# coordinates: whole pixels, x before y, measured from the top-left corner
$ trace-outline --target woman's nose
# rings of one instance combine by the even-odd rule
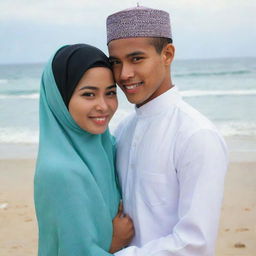
[[[109,108],[108,107],[106,100],[104,98],[100,98],[97,103],[96,106],[96,110],[99,111],[105,111]]]

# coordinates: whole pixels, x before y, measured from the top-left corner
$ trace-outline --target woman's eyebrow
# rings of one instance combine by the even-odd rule
[[[93,86],[85,86],[81,88],[80,87],[79,91],[82,90],[87,89],[94,90],[98,90],[98,88]]]
[[[99,88],[98,87],[90,86],[84,86],[80,88],[79,91],[82,90],[86,89],[95,90],[99,90]],[[109,86],[105,89],[110,89],[118,87],[115,85],[117,84],[114,84]]]

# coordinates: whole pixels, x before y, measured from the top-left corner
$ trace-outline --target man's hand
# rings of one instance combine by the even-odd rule
[[[110,249],[110,253],[114,253],[118,251],[129,244],[131,241],[134,235],[134,228],[132,219],[127,215],[123,213],[123,206],[122,202],[120,202],[118,212],[114,219],[113,220],[113,232],[112,241]]]

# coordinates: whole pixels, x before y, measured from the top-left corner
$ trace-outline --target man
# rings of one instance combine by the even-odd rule
[[[137,7],[112,14],[107,19],[108,48],[116,82],[124,92],[128,100],[136,105],[135,112],[121,123],[116,131],[117,147],[117,168],[123,195],[124,211],[133,219],[135,230],[135,236],[130,247],[123,249],[114,255],[120,256],[170,256],[205,256],[214,255],[214,251],[223,192],[224,178],[227,167],[227,153],[225,143],[212,123],[189,105],[183,101],[171,79],[170,66],[174,56],[174,49],[170,26],[169,14],[163,11],[142,7]]]

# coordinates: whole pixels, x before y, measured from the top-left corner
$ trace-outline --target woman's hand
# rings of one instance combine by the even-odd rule
[[[134,228],[132,220],[128,215],[123,214],[123,207],[122,202],[120,202],[118,212],[114,219],[113,220],[113,232],[112,241],[110,249],[110,253],[114,253],[118,251],[129,244],[131,241],[134,235]]]

